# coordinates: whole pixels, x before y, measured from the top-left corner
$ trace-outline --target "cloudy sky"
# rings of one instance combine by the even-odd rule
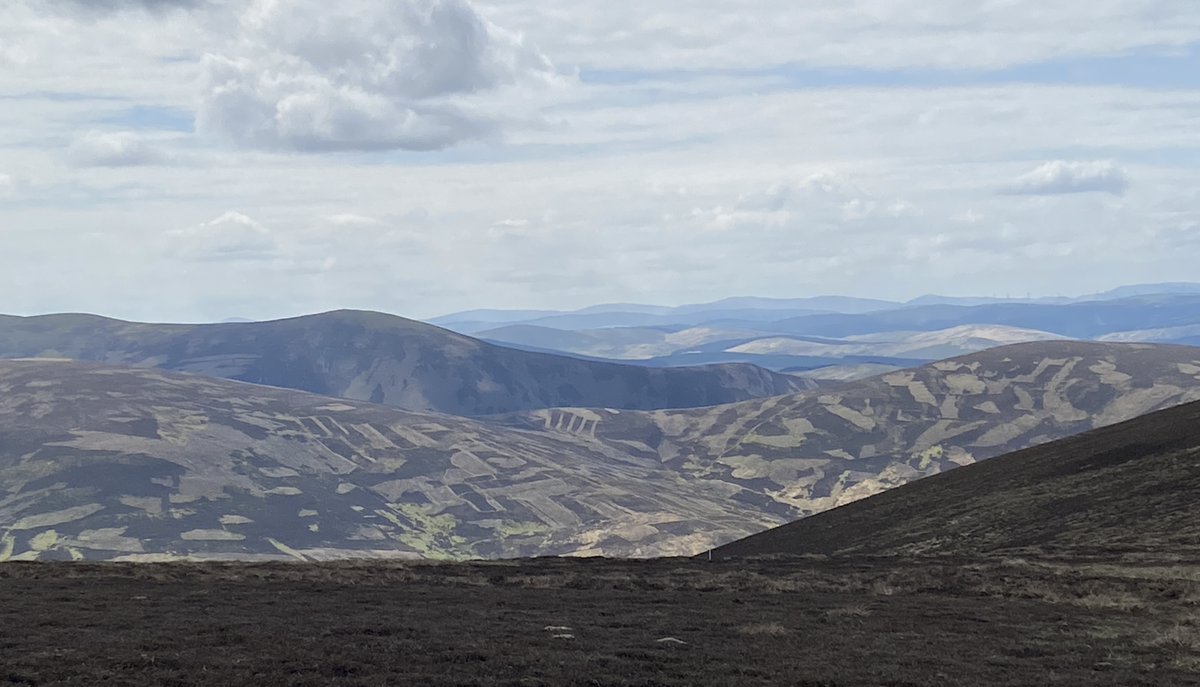
[[[527,0],[0,0],[0,313],[88,311],[135,319],[184,321],[281,316],[352,306],[421,317],[475,307],[567,308],[614,300],[678,304],[738,295],[790,297],[834,293],[904,299],[931,292],[953,295],[1074,295],[1134,282],[1200,279],[1200,4],[1192,0],[664,0],[577,0],[561,3]]]

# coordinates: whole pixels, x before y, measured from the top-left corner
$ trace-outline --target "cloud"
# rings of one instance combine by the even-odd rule
[[[213,220],[189,228],[173,231],[168,234],[167,252],[185,259],[203,261],[230,261],[265,260],[275,257],[277,245],[272,233],[261,223],[244,214],[234,211],[229,211]]]
[[[11,197],[15,189],[16,183],[13,177],[6,174],[0,173],[0,198],[4,198]]]
[[[490,226],[487,231],[487,236],[492,239],[497,240],[503,240],[526,237],[538,232],[542,227],[531,227],[529,219],[519,218],[508,218],[497,221]]]
[[[769,229],[791,231],[803,226],[811,230],[880,218],[893,218],[912,213],[913,209],[907,202],[898,199],[884,200],[864,190],[853,180],[841,174],[826,170],[811,174],[797,181],[773,184],[764,190],[741,194],[735,203],[708,209],[696,208],[692,213],[692,217],[703,221],[704,225],[718,231],[733,230],[759,232]]]
[[[1002,190],[1003,193],[1018,195],[1054,195],[1095,192],[1123,195],[1130,183],[1126,172],[1112,161],[1102,161],[1080,162],[1058,160],[1044,163],[1032,171],[1020,177]]]
[[[152,142],[141,136],[130,132],[107,132],[93,131],[82,135],[71,144],[68,150],[68,157],[76,166],[87,167],[110,167],[156,165],[170,163],[172,158]]]
[[[59,4],[82,11],[92,13],[101,13],[131,11],[144,11],[157,12],[181,9],[191,9],[211,5],[211,0],[67,0]],[[54,4],[51,0],[47,0],[46,5]]]
[[[1101,2],[1066,34],[1057,19],[1078,9],[1029,0],[987,3],[935,0],[915,10],[888,0],[858,0],[840,5],[752,0],[734,10],[719,2],[616,3],[587,0],[553,6],[528,0],[473,0],[455,3],[356,0],[331,8],[314,0],[220,1],[193,11],[140,11],[141,3],[101,1],[117,13],[78,9],[84,0],[0,0],[0,72],[5,74],[6,151],[0,169],[17,179],[4,210],[0,281],[11,309],[137,311],[144,317],[276,315],[340,305],[373,306],[413,315],[490,304],[562,307],[601,301],[695,301],[738,293],[777,295],[832,291],[900,297],[950,289],[979,292],[1093,290],[1154,277],[1186,278],[1200,255],[1196,237],[1200,168],[1190,156],[1200,92],[1160,88],[1120,69],[1103,75],[1124,86],[1043,85],[979,78],[956,68],[1018,64],[1056,56],[1128,54],[1124,66],[1140,65],[1139,45],[1166,52],[1183,33],[1200,37],[1200,5],[1154,0]],[[1043,162],[1062,158],[1070,141],[1070,160],[1117,159],[1137,179],[1125,197],[1081,192],[1064,202],[1019,202],[997,192]],[[131,132],[185,164],[68,168],[137,158],[137,140],[115,138],[116,152],[89,154],[88,130]],[[450,145],[500,132],[505,147],[465,145],[451,155],[278,155],[282,152]],[[198,106],[208,134],[191,138],[190,126],[164,127],[149,111],[186,112],[187,124]],[[433,57],[446,36],[471,36],[465,54],[446,49],[445,69]],[[925,88],[923,65],[949,66],[956,73]],[[810,77],[823,66],[848,66],[833,85]],[[469,10],[437,24],[430,17],[437,6]],[[1105,64],[1071,63],[1084,84]],[[569,120],[565,126],[526,127],[538,115]],[[584,71],[582,84],[561,75],[577,65]],[[898,68],[911,77],[893,84],[885,77]],[[881,71],[860,83],[855,67]],[[66,145],[78,137],[79,158],[68,157]],[[1074,246],[1070,262],[1054,258]]]
[[[751,68],[767,65],[810,67],[859,67],[877,70],[933,67],[941,69],[998,68],[1060,58],[1119,55],[1141,49],[1180,48],[1196,41],[1200,32],[1200,7],[1180,0],[1111,0],[1089,4],[1084,13],[1079,2],[1048,3],[1041,0],[1006,0],[999,2],[936,0],[908,3],[891,0],[859,0],[838,3],[785,0],[741,0],[734,10],[726,0],[696,0],[668,2],[612,2],[608,0],[578,0],[553,8],[527,1],[485,0],[497,21],[533,35],[560,64],[600,70]]]
[[[533,44],[490,23],[464,0],[356,0],[333,4],[311,0],[257,0],[243,13],[238,51],[204,56],[203,87],[196,128],[250,147],[303,151],[404,149],[431,150],[490,135],[501,127],[506,118],[495,113],[500,104],[485,97],[509,88],[550,83],[558,78],[551,63]]]

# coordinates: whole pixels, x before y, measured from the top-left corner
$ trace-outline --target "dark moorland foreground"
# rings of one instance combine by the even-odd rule
[[[1192,685],[1200,682],[1200,560],[1136,557],[1113,561],[996,558],[844,559],[811,558],[767,561],[551,559],[445,564],[409,562],[237,564],[7,563],[0,567],[0,685],[68,685],[696,685]]]

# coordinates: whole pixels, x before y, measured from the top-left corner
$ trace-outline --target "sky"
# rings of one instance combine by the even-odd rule
[[[575,0],[563,4],[518,0],[0,0],[0,313],[90,312],[150,322],[280,317],[340,308],[363,308],[422,318],[470,308],[575,308],[602,302],[687,303],[737,296],[800,297],[831,293],[902,300],[921,295],[1079,295],[1130,283],[1198,280],[1200,260],[1200,4],[1192,0],[689,0]]]

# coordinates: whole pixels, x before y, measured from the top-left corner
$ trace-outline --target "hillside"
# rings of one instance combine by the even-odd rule
[[[909,485],[720,547],[713,552],[715,557],[807,554],[923,555],[1072,554],[1168,553],[1192,559],[1200,552],[1200,403],[1190,403],[1080,435],[1021,451]]]
[[[665,465],[690,483],[699,483],[753,509],[791,519],[827,510],[924,477],[1200,398],[1200,349],[1190,347],[1053,341],[1003,347],[846,384],[827,390],[694,410],[635,413],[619,411],[557,409],[538,411],[511,420],[517,424],[557,435],[569,435]]]
[[[584,553],[640,556],[695,553],[805,515],[836,507],[932,474],[1200,398],[1200,349],[1173,346],[1046,342],[1002,348],[818,391],[700,409],[667,411],[555,408],[480,420],[398,409],[264,386],[152,369],[47,361],[0,361],[0,553],[18,557],[161,555],[343,557],[347,555],[477,557]]]
[[[581,405],[628,409],[695,407],[784,394],[807,387],[804,381],[748,365],[723,365],[681,369],[653,369],[503,348],[419,322],[380,313],[341,311],[277,321],[196,325],[139,324],[86,315],[0,316],[0,358],[57,357],[114,364],[163,368],[383,404],[410,410],[429,410],[460,415],[481,415],[567,405]]]
[[[2,361],[0,369],[0,560],[67,557],[152,559],[184,555],[249,559],[262,557],[319,559],[345,556],[484,557],[602,552],[620,556],[693,552],[783,521],[721,499],[703,484],[686,484],[660,465],[599,446],[508,429],[453,416],[414,413],[287,390],[164,371],[51,361]]]

